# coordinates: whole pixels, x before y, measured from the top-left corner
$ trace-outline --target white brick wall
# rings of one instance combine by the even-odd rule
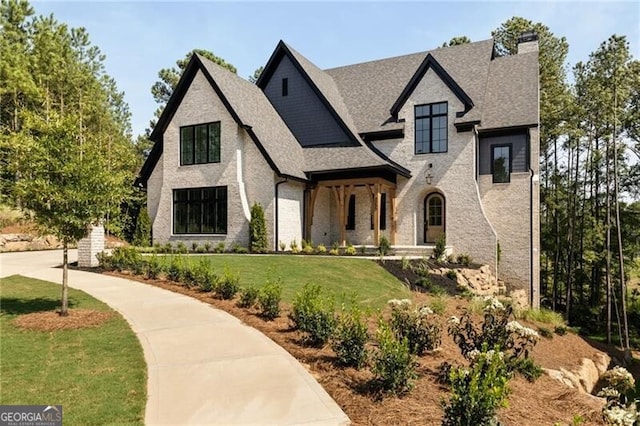
[[[81,267],[97,267],[99,263],[96,255],[104,251],[105,245],[104,227],[100,224],[95,226],[90,226],[86,237],[79,240],[78,243],[78,265]]]
[[[483,211],[475,178],[476,152],[473,132],[458,133],[454,125],[456,113],[465,109],[462,104],[433,70],[429,69],[399,113],[399,119],[405,119],[405,136],[403,140],[379,142],[375,144],[392,159],[410,170],[412,174],[412,179],[399,178],[397,191],[398,199],[398,222],[397,245],[424,245],[423,233],[424,199],[429,193],[436,190],[444,194],[446,206],[446,227],[447,245],[452,247],[454,253],[465,253],[471,255],[474,260],[488,264],[495,270],[496,260],[496,235]],[[414,106],[418,104],[448,101],[448,152],[440,153],[414,155]],[[431,163],[432,184],[428,186],[424,177]]]
[[[152,219],[154,242],[183,241],[189,246],[192,242],[203,243],[210,240],[213,244],[224,241],[228,246],[234,243],[249,246],[248,223],[242,203],[240,179],[244,181],[249,208],[255,202],[260,202],[264,208],[269,235],[273,234],[273,208],[274,174],[245,131],[237,125],[202,73],[198,72],[185,96],[164,133],[163,153],[148,182],[148,195],[149,212]],[[172,229],[173,203],[173,189],[204,187],[209,186],[227,186],[228,194],[227,219],[227,235],[173,235]],[[205,123],[221,121],[221,163],[180,166],[179,130],[181,126]],[[239,174],[238,168],[239,164],[242,169]]]

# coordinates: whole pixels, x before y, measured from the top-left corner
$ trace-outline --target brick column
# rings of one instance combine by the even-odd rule
[[[96,255],[104,250],[105,246],[104,227],[101,225],[91,225],[88,227],[87,236],[78,241],[78,266],[83,267],[95,267],[99,264]]]

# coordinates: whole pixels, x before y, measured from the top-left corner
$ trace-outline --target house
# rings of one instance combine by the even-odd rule
[[[156,142],[136,182],[147,188],[148,208],[153,224],[153,238],[155,242],[218,243],[248,245],[250,206],[257,202],[264,206],[270,246],[277,251],[279,243],[306,240],[326,244],[377,245],[382,234],[397,248],[431,246],[443,235],[452,254],[468,254],[476,261],[489,265],[510,287],[524,289],[533,305],[539,302],[539,126],[538,35],[526,33],[520,38],[517,55],[497,57],[493,39],[325,70],[322,70],[281,40],[255,85],[195,54],[191,59],[150,138]]]

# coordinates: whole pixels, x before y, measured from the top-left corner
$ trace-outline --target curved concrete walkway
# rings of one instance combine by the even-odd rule
[[[84,291],[120,312],[129,323],[141,342],[148,368],[148,398],[145,417],[145,424],[290,425],[349,425],[349,419],[318,383],[291,355],[260,332],[243,324],[233,316],[194,299],[155,287],[128,280],[85,272],[69,270],[70,286]],[[53,282],[60,283],[62,271],[53,267],[61,263],[62,251],[0,253],[0,277],[17,274]],[[76,252],[71,250],[70,261],[76,261]]]

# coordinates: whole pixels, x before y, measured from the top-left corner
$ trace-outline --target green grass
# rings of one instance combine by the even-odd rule
[[[207,259],[215,270],[221,274],[225,267],[240,273],[240,286],[263,286],[268,279],[281,278],[283,287],[282,300],[289,303],[307,282],[319,285],[328,293],[333,295],[338,303],[349,299],[355,293],[357,302],[364,307],[379,308],[384,306],[389,299],[410,297],[410,291],[398,280],[383,268],[374,262],[366,259],[262,255],[258,256],[232,255],[216,255],[212,256],[188,256],[187,259],[195,264],[203,258]]]
[[[141,346],[128,324],[120,315],[116,314],[100,327],[50,332],[20,330],[13,325],[13,320],[19,315],[33,312],[53,310],[59,307],[60,285],[18,276],[13,276],[0,280],[0,404],[5,405],[62,405],[64,425],[111,424],[143,424],[146,399],[146,367]],[[69,289],[70,308],[79,308],[108,311],[109,307],[83,292]]]

